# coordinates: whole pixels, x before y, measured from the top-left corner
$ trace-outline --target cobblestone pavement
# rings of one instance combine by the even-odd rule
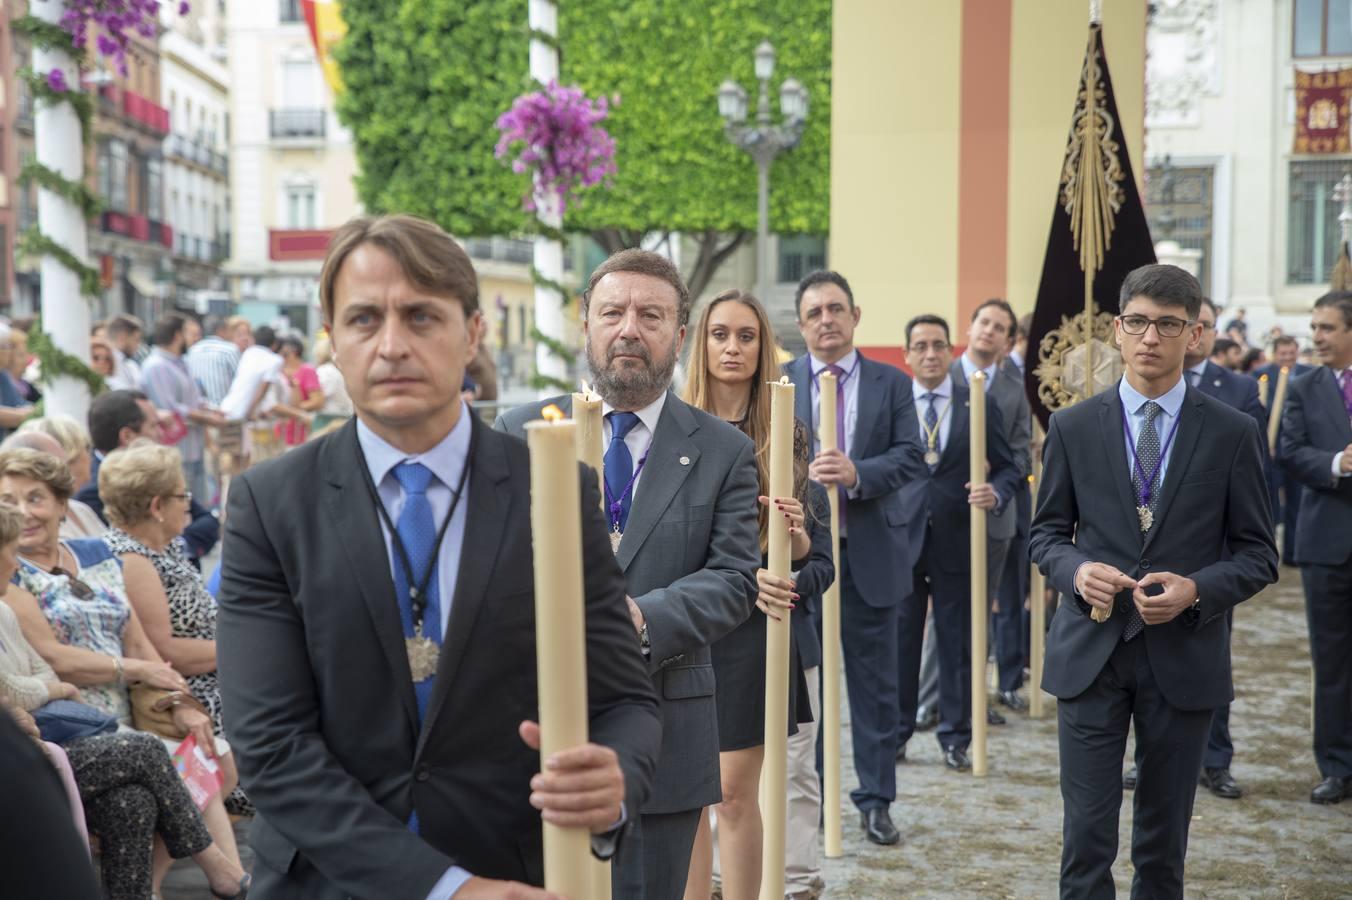
[[[1195,805],[1187,867],[1188,898],[1306,898],[1316,900],[1352,897],[1352,802],[1332,807],[1312,806],[1307,796],[1318,779],[1310,747],[1310,667],[1307,632],[1298,570],[1283,568],[1281,583],[1238,608],[1233,650],[1237,698],[1230,719],[1236,750],[1233,773],[1246,792],[1242,800],[1226,802],[1200,789]],[[867,844],[845,797],[845,856],[824,862],[828,898],[1044,898],[1056,895],[1061,823],[1054,704],[1049,699],[1047,716],[1037,721],[1005,710],[1009,725],[990,729],[988,776],[983,779],[947,772],[932,733],[917,735],[898,771],[898,799],[892,813],[904,840],[899,847],[883,848]],[[209,897],[202,876],[190,863],[179,862],[166,882],[163,900],[196,900]],[[1121,848],[1115,872],[1122,897],[1130,892],[1130,794],[1125,794],[1120,836]],[[853,787],[846,730],[844,790]],[[240,825],[241,846],[248,866],[251,860]]]

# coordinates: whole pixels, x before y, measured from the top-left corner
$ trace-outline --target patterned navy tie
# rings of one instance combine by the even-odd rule
[[[1146,504],[1153,518],[1158,502],[1158,489],[1160,481],[1158,471],[1161,451],[1159,437],[1154,422],[1163,409],[1155,401],[1148,401],[1142,408],[1145,420],[1137,440],[1136,453],[1139,467],[1133,470],[1133,485],[1138,503],[1142,496],[1145,478],[1153,477],[1147,489],[1149,498]],[[1122,637],[1122,641],[1130,641],[1140,634],[1146,624],[1134,602],[1128,602],[1128,619]]]

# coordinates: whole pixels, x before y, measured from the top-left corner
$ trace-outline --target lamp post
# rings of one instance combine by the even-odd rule
[[[1340,240],[1339,255],[1352,239],[1352,172],[1345,174],[1333,188],[1331,194],[1331,199],[1341,204],[1341,209],[1338,219],[1340,231]]]
[[[759,95],[755,121],[747,123],[748,95],[741,85],[731,80],[725,81],[718,91],[718,107],[725,124],[725,134],[733,144],[751,155],[758,169],[757,295],[761,301],[768,303],[771,264],[768,257],[769,169],[775,158],[783,152],[797,146],[801,139],[809,104],[808,90],[794,78],[788,78],[780,85],[780,109],[783,122],[778,125],[772,124],[770,102],[770,83],[775,67],[775,50],[768,41],[763,41],[754,52],[754,71],[759,84]]]

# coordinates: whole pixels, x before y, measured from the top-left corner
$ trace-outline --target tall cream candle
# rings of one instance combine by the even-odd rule
[[[987,518],[984,510],[970,509],[971,617],[971,690],[972,772],[975,777],[987,775],[986,733],[987,729],[987,620],[988,614],[987,541]],[[970,378],[969,457],[969,480],[973,488],[987,482],[985,373],[977,371]]]
[[[823,790],[825,854],[829,859],[843,857],[843,829],[841,803],[841,707],[840,702],[842,665],[840,631],[840,543],[839,538],[840,492],[833,488],[828,490],[833,565],[837,576],[823,594],[823,652],[822,675]],[[822,450],[839,449],[837,445],[837,377],[829,372],[822,372],[819,379],[820,413],[819,442]]]
[[[531,471],[531,517],[535,591],[537,670],[542,762],[552,753],[586,744],[588,736],[584,591],[582,562],[580,490],[576,466],[578,423],[565,420],[555,406],[545,409],[545,419],[526,425]],[[574,899],[593,896],[589,829],[560,827],[546,822],[543,826],[545,888]]]
[[[1267,434],[1270,455],[1276,456],[1276,443],[1289,382],[1290,372],[1288,367],[1283,366],[1280,370],[1269,415]]]
[[[598,480],[598,490],[601,494],[600,503],[603,510],[606,506],[604,491],[604,444],[602,424],[602,399],[583,382],[583,391],[572,393],[572,417],[577,423],[577,459],[596,471]]]
[[[1259,384],[1259,396],[1260,402],[1264,407],[1268,406],[1268,401],[1267,390],[1269,382],[1269,375],[1265,373],[1260,375],[1258,380]]]
[[[784,893],[788,706],[790,650],[790,610],[780,610],[778,620],[766,617],[766,695],[764,725],[764,758],[761,775],[760,794],[764,827],[760,900],[782,900]],[[793,496],[794,387],[786,377],[771,384],[770,482],[770,498]],[[768,518],[768,569],[771,574],[786,579],[791,577],[791,549],[788,521],[772,509]]]
[[[604,478],[604,442],[602,426],[602,399],[584,380],[581,391],[572,393],[572,418],[577,423],[576,436],[577,459],[595,471],[601,509],[606,510]],[[591,899],[596,900],[612,900],[611,860],[598,860],[594,856],[589,858],[593,881]]]

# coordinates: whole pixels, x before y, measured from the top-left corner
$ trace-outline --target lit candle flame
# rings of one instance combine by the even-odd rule
[[[783,375],[779,381],[780,384],[785,385],[790,384],[790,380],[787,375]]]
[[[558,405],[550,404],[543,409],[541,413],[542,418],[551,423],[563,420],[565,417]]]
[[[589,384],[585,379],[581,381],[581,393],[586,401],[593,402],[600,399],[600,397]]]

